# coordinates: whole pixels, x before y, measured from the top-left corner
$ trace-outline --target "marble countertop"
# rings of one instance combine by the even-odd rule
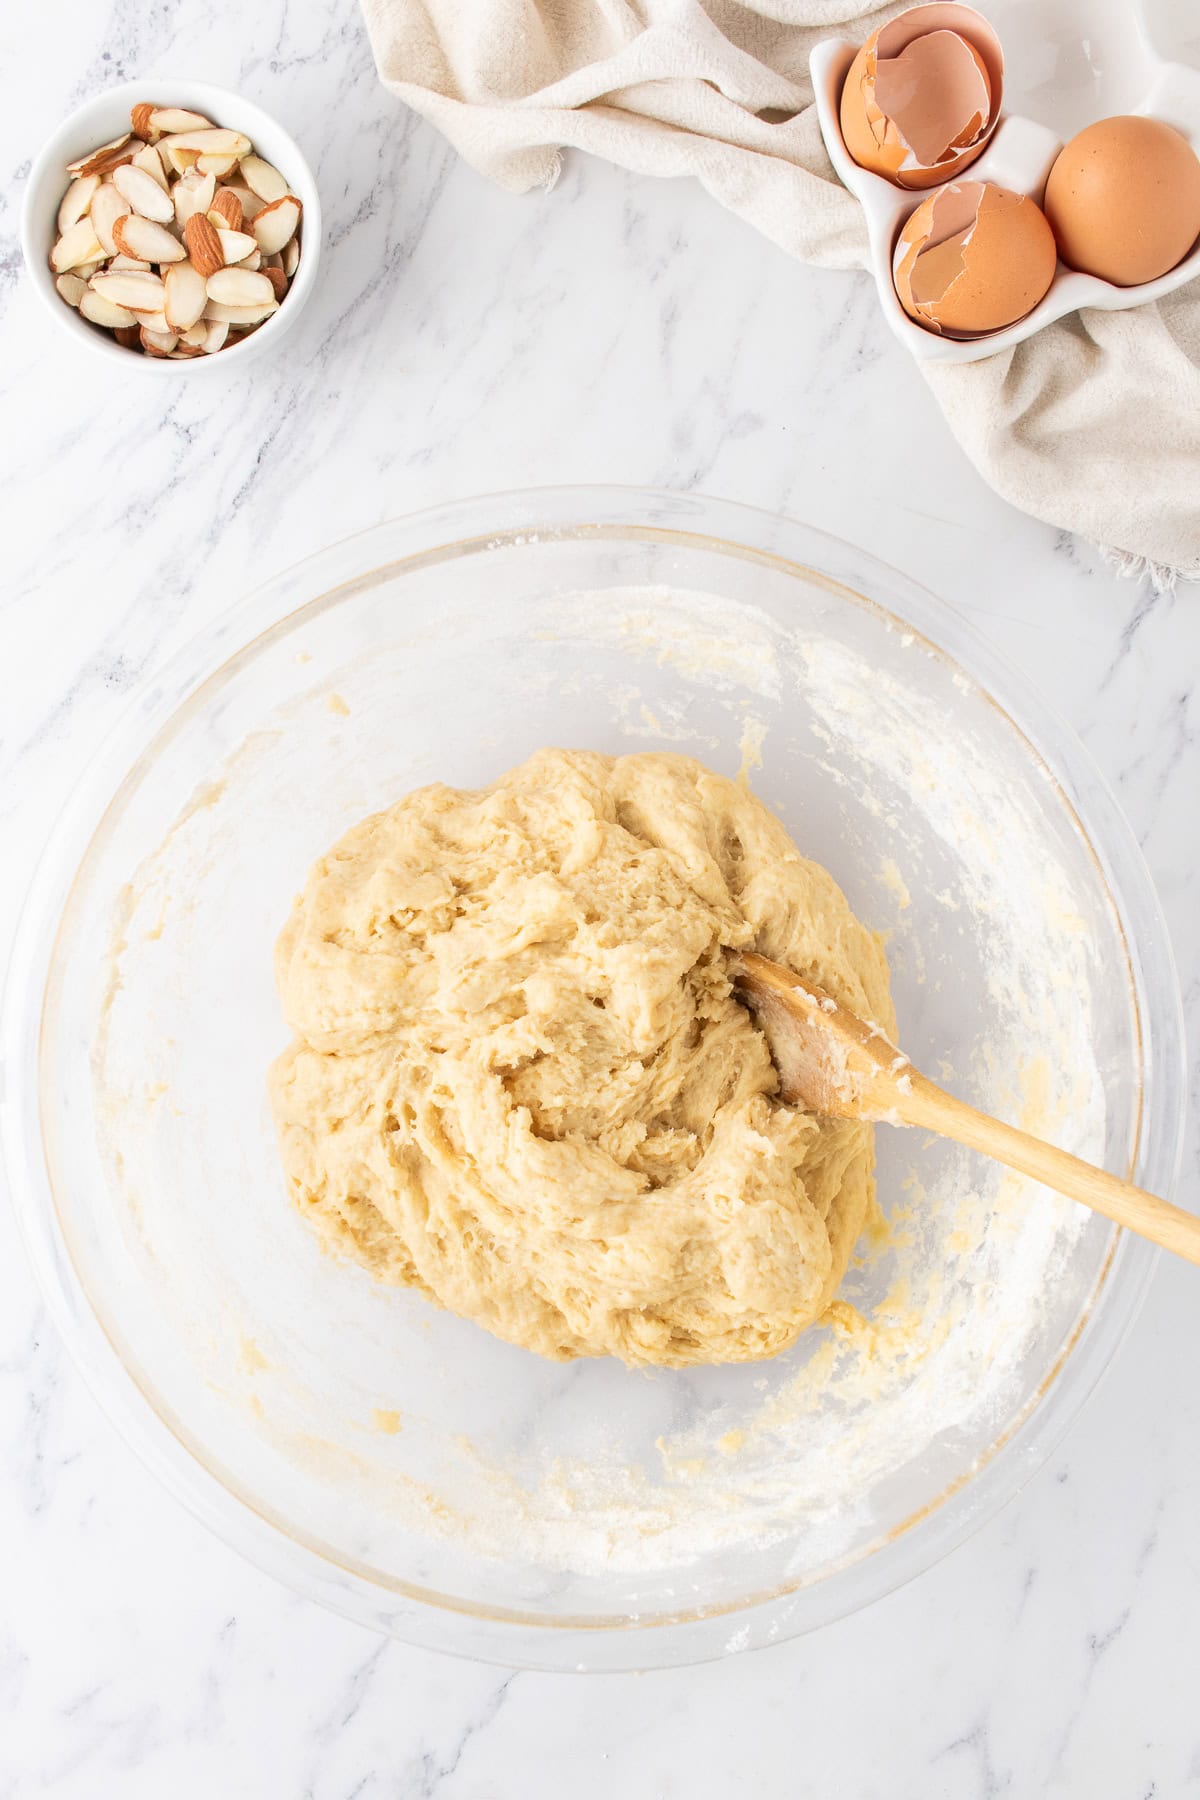
[[[656,184],[574,157],[555,193],[522,199],[495,192],[377,87],[354,0],[95,8],[66,0],[56,8],[10,9],[0,29],[7,100],[0,117],[0,388],[3,428],[0,708],[0,945],[12,929],[26,869],[65,794],[135,688],[170,652],[251,585],[335,538],[425,504],[500,487],[611,480],[701,490],[796,515],[856,541],[958,604],[1072,722],[1116,787],[1152,867],[1173,936],[1194,1041],[1200,1009],[1200,925],[1194,889],[1200,749],[1200,592],[1158,596],[1114,576],[1097,552],[1008,510],[963,462],[916,371],[883,326],[869,280],[795,267],[687,184]],[[1200,1793],[1200,1481],[1196,1271],[1162,1265],[1135,1332],[1064,1445],[1018,1499],[950,1559],[886,1601],[806,1641],[712,1666],[648,1676],[553,1677],[461,1664],[383,1641],[290,1595],[216,1542],[153,1483],[100,1414],[56,1339],[30,1279],[8,1210],[0,1207],[0,1797],[104,1797],[521,1800],[745,1796],[863,1800],[981,1800],[999,1795],[1172,1800]],[[314,164],[328,216],[321,286],[282,355],[253,364],[244,380],[179,386],[115,378],[56,336],[20,273],[16,215],[31,155],[64,112],[99,85],[157,72],[209,78],[254,96],[294,131]],[[1200,1197],[1194,1132],[1186,1150],[1184,1200]]]

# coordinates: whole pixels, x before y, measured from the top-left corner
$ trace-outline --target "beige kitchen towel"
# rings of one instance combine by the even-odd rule
[[[387,87],[439,128],[474,167],[512,191],[553,186],[565,146],[585,150],[641,174],[695,177],[710,194],[794,257],[829,267],[866,266],[866,234],[858,204],[836,179],[819,136],[807,67],[809,50],[834,31],[858,39],[900,8],[861,0],[604,0],[362,0],[379,74]],[[1089,309],[1045,329],[1015,348],[967,366],[920,365],[948,422],[972,462],[1003,497],[1039,518],[1107,546],[1124,566],[1166,585],[1180,574],[1200,580],[1200,286],[1199,282],[1154,305],[1109,314]]]

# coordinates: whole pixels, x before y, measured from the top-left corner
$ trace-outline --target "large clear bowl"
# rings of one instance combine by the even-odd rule
[[[541,745],[678,750],[749,780],[888,942],[904,1045],[959,1092],[1165,1194],[1175,1178],[1184,1105],[1179,1000],[1164,927],[1138,849],[1077,741],[949,608],[860,552],[794,523],[699,497],[581,488],[473,500],[366,532],[285,573],[192,644],[144,694],[61,818],[24,915],[6,1000],[4,1126],[14,1200],[52,1314],[102,1403],[160,1477],[227,1541],[301,1591],[404,1640],[508,1663],[555,1668],[647,1667],[703,1658],[808,1630],[865,1604],[946,1552],[1020,1487],[1076,1412],[1136,1311],[1154,1260],[1147,1245],[967,1153],[894,1128],[878,1130],[881,1207],[832,1318],[770,1364],[635,1374],[610,1361],[549,1365],[325,1255],[285,1196],[264,1095],[265,1069],[287,1037],[271,982],[271,945],[312,860],[352,822],[423,782],[482,785]]]

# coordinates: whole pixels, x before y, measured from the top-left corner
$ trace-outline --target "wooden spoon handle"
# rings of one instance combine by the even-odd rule
[[[902,1122],[927,1129],[977,1150],[1110,1218],[1115,1222],[1200,1267],[1200,1218],[1138,1187],[973,1108],[914,1072],[910,1091],[896,1108]]]

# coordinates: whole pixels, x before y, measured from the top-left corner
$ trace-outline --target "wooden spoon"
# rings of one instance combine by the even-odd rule
[[[761,1023],[779,1074],[781,1099],[816,1114],[919,1127],[968,1146],[1076,1200],[1166,1249],[1200,1266],[1200,1218],[962,1102],[923,1076],[878,1027],[857,1017],[816,986],[778,964],[751,953],[742,953],[731,971],[737,993]]]

